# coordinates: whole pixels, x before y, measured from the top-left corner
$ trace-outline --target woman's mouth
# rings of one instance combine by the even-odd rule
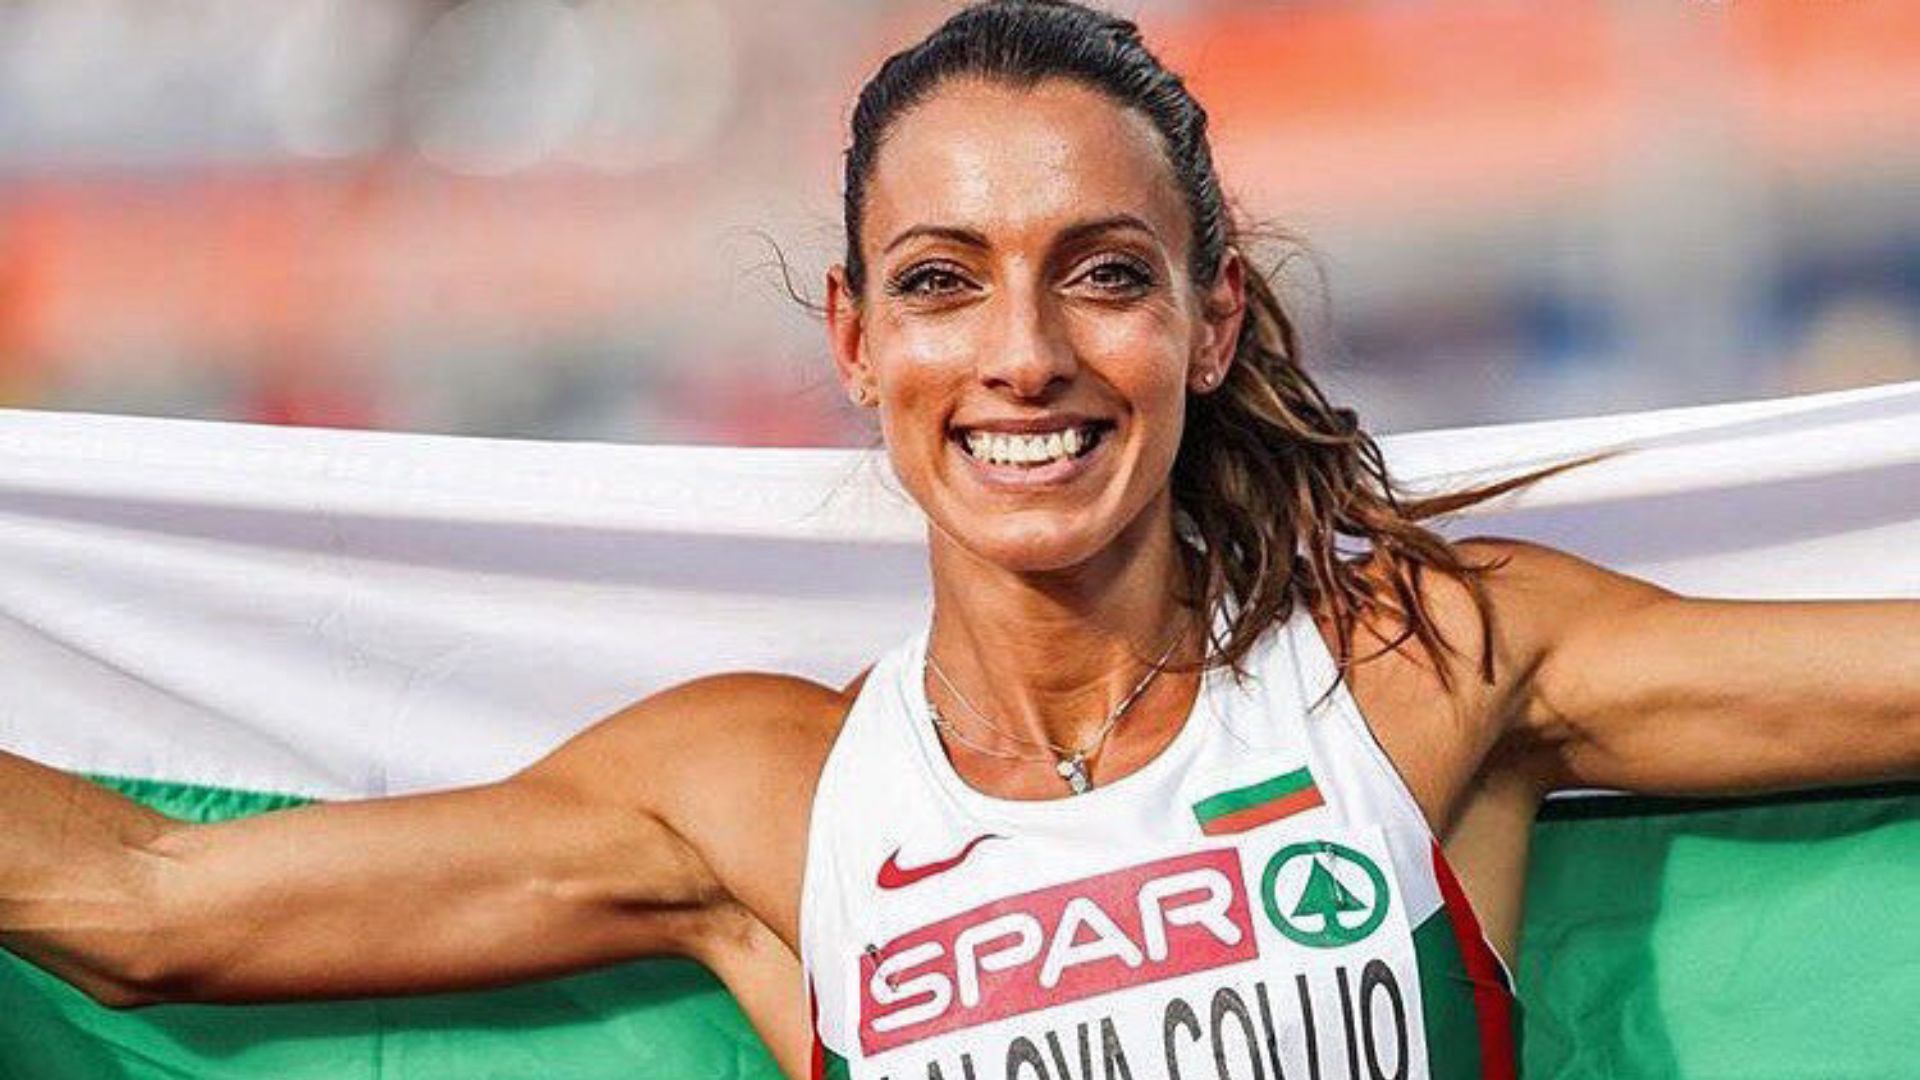
[[[1067,460],[1082,457],[1091,452],[1111,425],[1103,422],[1093,422],[1050,432],[1010,433],[973,430],[960,432],[959,443],[971,458],[987,464],[1037,468]]]
[[[1107,421],[1093,421],[1047,430],[1017,432],[979,428],[956,428],[951,440],[975,467],[974,472],[991,485],[1026,487],[1063,482],[1083,472],[1090,457],[1102,446],[1115,425]]]

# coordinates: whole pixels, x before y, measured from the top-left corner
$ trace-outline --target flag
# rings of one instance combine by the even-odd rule
[[[1213,794],[1192,805],[1193,812],[1203,834],[1211,836],[1245,831],[1320,805],[1323,800],[1308,768],[1302,767],[1262,781]]]
[[[89,776],[174,815],[208,821],[297,804],[431,790],[500,778],[633,699],[700,674],[737,669],[786,670],[840,685],[929,616],[922,522],[875,452],[624,446],[349,431],[0,410],[0,746]],[[1920,798],[1910,783],[1718,802],[1602,796],[1550,800],[1536,829],[1518,980],[1531,1076],[1886,1077],[1912,1068],[1912,1004],[1920,995]],[[1390,436],[1381,441],[1394,473],[1416,491],[1436,491],[1619,446],[1633,450],[1458,515],[1442,531],[1531,538],[1689,594],[1749,598],[1920,597],[1920,382],[1793,398]],[[695,964],[659,959],[487,993],[271,1006],[168,1006],[114,1013],[11,955],[0,955],[0,1077],[411,1080],[481,1077],[769,1077],[775,1069],[723,989]],[[1245,814],[1282,813],[1313,788],[1305,775],[1283,776],[1195,812],[1223,829]]]

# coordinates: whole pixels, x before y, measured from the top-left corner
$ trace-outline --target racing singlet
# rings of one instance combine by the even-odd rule
[[[1333,659],[1305,604],[1266,633],[1246,661],[1250,679],[1208,671],[1189,719],[1170,744],[1139,770],[1082,795],[1034,802],[993,798],[966,785],[942,750],[922,695],[925,630],[885,654],[870,673],[824,766],[813,805],[799,923],[815,1030],[814,1076],[873,1080],[1401,1080],[1510,1077],[1516,1073],[1518,1014],[1509,970],[1487,942],[1423,815],[1343,686],[1309,713],[1336,673]]]

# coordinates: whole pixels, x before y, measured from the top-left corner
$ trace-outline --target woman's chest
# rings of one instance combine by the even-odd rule
[[[1450,907],[1438,852],[1423,824],[1390,806],[1375,806],[1336,770],[1272,761],[1189,776],[1161,812],[1184,819],[1170,825],[1111,811],[1093,832],[970,826],[900,816],[879,843],[847,844],[866,858],[836,858],[836,877],[810,899],[808,966],[827,1047],[846,1061],[852,1077],[1163,1077],[1197,1075],[1419,1076],[1459,1038],[1475,984],[1464,958],[1489,957],[1461,903]],[[1504,994],[1503,975],[1483,964],[1482,986]]]

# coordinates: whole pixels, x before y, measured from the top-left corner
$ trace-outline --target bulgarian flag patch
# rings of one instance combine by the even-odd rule
[[[1304,767],[1252,784],[1218,793],[1194,804],[1192,809],[1203,834],[1211,836],[1242,832],[1324,804],[1309,770]]]

